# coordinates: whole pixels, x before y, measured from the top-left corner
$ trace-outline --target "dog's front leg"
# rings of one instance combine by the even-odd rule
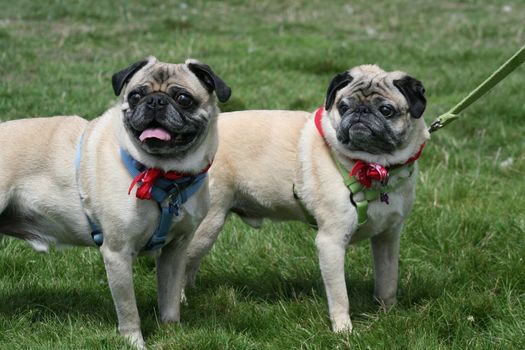
[[[137,307],[133,283],[132,267],[133,255],[124,250],[118,251],[111,250],[107,244],[103,244],[100,250],[104,260],[109,285],[115,306],[118,319],[118,328],[120,333],[138,349],[146,349],[140,328],[140,320]]]
[[[321,272],[326,291],[332,328],[335,332],[352,331],[352,324],[349,315],[349,304],[344,273],[344,266],[346,246],[345,235],[338,232],[321,228],[316,237],[316,244],[318,251]]]
[[[402,225],[392,228],[389,231],[377,236],[372,237],[371,242],[374,264],[374,295],[385,307],[389,307],[395,304],[397,300],[398,270],[400,234]]]
[[[157,260],[157,279],[158,301],[160,315],[161,321],[165,323],[170,322],[180,322],[180,307],[181,293],[187,258],[186,253],[186,249],[190,240],[182,242],[174,240],[162,248],[161,254]]]

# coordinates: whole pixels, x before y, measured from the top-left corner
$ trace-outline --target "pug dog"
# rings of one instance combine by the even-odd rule
[[[345,249],[349,243],[370,239],[372,248],[375,272],[375,297],[387,307],[396,302],[400,232],[414,202],[417,170],[416,160],[429,136],[422,114],[426,105],[423,86],[420,81],[400,71],[386,72],[375,65],[362,65],[337,75],[328,87],[324,106],[314,114],[295,111],[247,111],[222,114],[219,123],[219,149],[210,176],[210,210],[200,225],[189,246],[186,278],[188,286],[193,284],[201,259],[211,248],[230,213],[237,213],[246,223],[259,228],[264,217],[276,220],[297,220],[316,224],[318,230],[315,242],[318,249],[320,267],[326,292],[333,331],[352,331],[344,270]]]
[[[229,100],[231,89],[206,65],[190,59],[183,64],[164,63],[151,56],[113,75],[112,84],[119,101],[101,116],[89,122],[77,116],[65,116],[8,121],[0,124],[0,178],[0,232],[26,241],[38,251],[47,251],[50,245],[72,245],[100,247],[118,318],[118,330],[137,348],[145,348],[133,286],[132,260],[141,253],[157,252],[157,280],[160,317],[163,322],[180,321],[180,292],[183,273],[177,274],[175,267],[183,269],[189,240],[208,209],[209,194],[206,172],[215,156],[218,144],[217,125],[218,103]],[[160,192],[166,195],[162,200],[157,200]]]

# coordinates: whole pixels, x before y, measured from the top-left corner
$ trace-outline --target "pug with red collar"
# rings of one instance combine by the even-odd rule
[[[337,75],[329,85],[324,106],[314,113],[286,111],[247,111],[221,114],[218,126],[220,147],[210,174],[210,210],[198,229],[188,249],[187,282],[192,285],[202,257],[210,250],[222,228],[226,217],[232,212],[238,214],[250,226],[259,227],[263,219],[304,221],[317,225],[318,231],[315,242],[318,249],[320,267],[326,292],[333,331],[352,331],[344,270],[345,251],[348,244],[369,238],[372,247],[375,275],[375,297],[386,306],[396,303],[400,233],[414,201],[417,171],[417,160],[429,135],[422,116],[426,105],[422,83],[401,71],[386,72],[374,65],[362,65]]]
[[[119,332],[138,348],[145,348],[133,286],[132,261],[138,254],[159,250],[157,261],[158,298],[161,321],[180,321],[180,295],[183,273],[176,274],[175,265],[184,269],[185,250],[192,235],[208,209],[208,181],[206,173],[215,155],[218,144],[217,127],[218,101],[225,102],[230,96],[230,88],[206,65],[194,60],[188,60],[182,64],[163,63],[152,57],[114,74],[112,80],[114,92],[121,99],[100,117],[90,121],[75,116],[25,119],[0,123],[0,178],[0,233],[24,239],[39,251],[47,251],[50,245],[98,246],[103,257],[109,285],[116,309]]]

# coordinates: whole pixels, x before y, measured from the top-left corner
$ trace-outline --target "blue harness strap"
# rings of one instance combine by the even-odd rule
[[[103,233],[99,228],[93,221],[85,211],[85,215],[91,229],[91,234],[92,238],[97,246],[101,246],[103,242]],[[80,168],[80,164],[83,145],[84,136],[85,134],[85,130],[81,136],[77,144],[76,148],[75,163],[76,177],[77,187],[80,188],[79,181],[79,177],[78,173]],[[82,205],[82,197],[81,200]]]
[[[178,216],[180,207],[200,189],[208,173],[199,173],[201,174],[184,177],[176,180],[170,180],[163,178],[157,179],[151,190],[151,196],[158,203],[161,214],[158,225],[152,236],[144,248],[146,250],[152,250],[160,248],[164,245],[174,216]],[[121,158],[132,177],[137,177],[146,167],[131,157],[131,155],[121,148],[120,151]]]
[[[170,229],[174,216],[178,216],[180,207],[200,189],[208,173],[204,172],[197,175],[193,175],[174,180],[169,180],[165,178],[160,178],[156,180],[154,185],[151,190],[151,197],[158,205],[160,212],[159,222],[157,227],[143,250],[153,250],[161,248],[165,244],[167,235]],[[132,158],[130,154],[121,148],[120,153],[121,159],[131,176],[134,178],[146,169],[144,165]],[[85,213],[86,217],[91,229],[91,235],[96,245],[100,247],[103,242],[103,233],[101,229],[87,213]],[[76,149],[75,165],[77,172],[77,185],[78,183],[78,171],[80,164],[83,140],[84,135],[82,135]]]

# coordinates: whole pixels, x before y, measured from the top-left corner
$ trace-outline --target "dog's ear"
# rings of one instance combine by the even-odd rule
[[[426,107],[426,99],[424,95],[425,91],[422,83],[418,80],[407,75],[401,79],[393,81],[394,86],[399,89],[406,99],[408,103],[410,114],[415,118],[420,118],[422,115]]]
[[[119,96],[125,84],[128,83],[135,73],[143,67],[150,61],[144,60],[135,63],[128,67],[112,75],[112,84],[115,95]]]
[[[336,75],[332,80],[327,90],[325,102],[325,110],[329,110],[332,106],[335,100],[336,95],[337,91],[338,91],[352,82],[353,78],[348,71],[346,71]]]
[[[204,86],[209,92],[215,91],[216,94],[220,102],[224,102],[228,101],[231,95],[231,89],[220,77],[216,75],[208,65],[199,62],[194,60],[189,60],[185,63],[187,63],[188,67],[193,74],[195,74]]]

